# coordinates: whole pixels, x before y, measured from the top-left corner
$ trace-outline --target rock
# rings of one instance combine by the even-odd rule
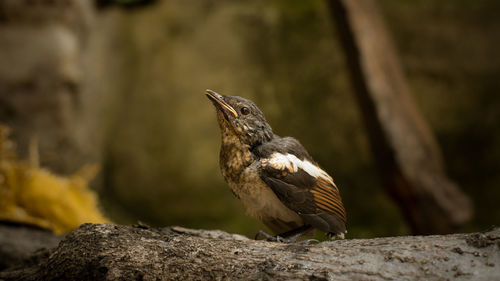
[[[192,280],[220,279],[243,280],[305,280],[444,280],[448,279],[471,280],[499,280],[500,253],[499,249],[500,227],[482,233],[427,236],[416,236],[328,241],[312,245],[290,244],[252,240],[220,231],[192,230],[178,227],[164,228],[149,228],[145,226],[125,226],[94,224],[85,224],[69,234],[47,255],[21,269],[7,269],[0,273],[0,278],[8,280],[157,280]],[[480,243],[470,242],[479,240],[471,237],[481,237]],[[456,252],[456,248],[461,248],[461,253]]]

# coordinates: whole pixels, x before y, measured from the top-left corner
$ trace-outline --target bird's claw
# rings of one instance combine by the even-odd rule
[[[278,236],[273,236],[261,230],[259,230],[256,234],[254,238],[256,240],[260,240],[258,239],[262,236],[266,239],[264,240],[271,241],[280,242],[280,237]]]
[[[320,243],[320,241],[316,239],[307,239],[302,241],[296,242],[299,244],[310,245],[314,243]]]
[[[259,230],[256,234],[254,240],[258,240],[261,236],[265,238],[264,240],[272,242],[287,243],[296,243],[300,244],[309,245],[314,242],[315,243],[319,243],[319,241],[315,239],[309,239],[297,242],[297,237],[285,238],[278,235],[276,236],[271,235],[261,230]]]

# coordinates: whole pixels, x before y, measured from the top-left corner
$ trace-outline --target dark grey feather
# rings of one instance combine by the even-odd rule
[[[252,152],[259,158],[269,158],[273,153],[277,152],[283,154],[292,154],[301,160],[305,159],[311,162],[311,163],[316,164],[308,153],[298,140],[291,137],[284,137],[282,138],[274,134],[274,138],[270,141],[258,146],[254,148]]]

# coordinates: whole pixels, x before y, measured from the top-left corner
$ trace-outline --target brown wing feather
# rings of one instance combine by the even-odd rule
[[[325,172],[322,176],[314,177],[300,168],[295,171],[282,165],[277,165],[264,160],[262,163],[263,172],[260,177],[267,183],[277,196],[287,207],[296,212],[308,223],[319,229],[329,233],[339,234],[345,232],[346,213],[341,200],[339,192],[332,179]],[[317,167],[322,172],[324,171]]]
[[[345,224],[346,221],[346,215],[344,207],[342,203],[340,195],[338,190],[334,183],[327,180],[323,178],[318,178],[316,184],[309,190],[313,195],[315,203],[319,209],[328,212],[336,214]]]

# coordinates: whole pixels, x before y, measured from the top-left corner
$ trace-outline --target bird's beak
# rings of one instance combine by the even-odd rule
[[[212,101],[217,108],[222,110],[227,113],[231,114],[234,118],[238,118],[238,114],[235,109],[223,100],[223,96],[211,90],[207,89],[206,92],[207,97]]]

